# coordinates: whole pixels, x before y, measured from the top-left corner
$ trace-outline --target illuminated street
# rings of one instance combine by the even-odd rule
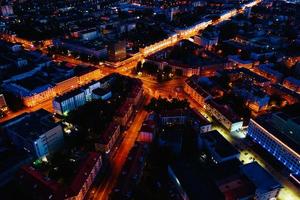
[[[203,184],[209,192],[213,191],[224,199],[265,198],[269,194],[273,199],[286,200],[300,200],[300,190],[287,174],[299,176],[298,136],[300,120],[296,105],[300,105],[299,34],[300,26],[295,22],[299,17],[297,7],[290,6],[289,2],[268,2],[260,0],[234,2],[162,1],[78,1],[48,3],[45,7],[39,3],[26,0],[19,5],[15,2],[0,2],[0,38],[1,80],[1,116],[0,121],[3,125],[3,134],[0,140],[5,165],[0,167],[7,170],[0,173],[3,185],[7,184],[7,174],[11,176],[10,199],[18,199],[19,192],[26,199],[36,195],[36,199],[120,200],[139,199],[139,193],[163,193],[170,199],[198,199],[203,191],[197,181],[210,180]],[[5,92],[22,101],[25,107],[15,112],[9,111],[10,105],[5,102]],[[256,145],[267,151],[287,169],[279,171],[266,156],[261,155]],[[148,147],[142,147],[131,157],[136,142]],[[223,171],[232,165],[236,171],[222,176]],[[199,173],[199,152],[203,153],[201,166],[204,170]],[[54,116],[61,116],[62,121],[53,120]],[[265,172],[260,179],[255,172]],[[157,149],[151,150],[154,141]],[[161,177],[163,166],[167,169]],[[217,173],[200,174],[209,171]],[[16,118],[24,113],[24,118]]]
[[[146,111],[142,109],[136,113],[136,117],[134,118],[133,122],[130,127],[124,134],[124,138],[117,150],[114,157],[111,159],[110,164],[112,167],[109,173],[105,174],[104,180],[102,184],[97,188],[91,190],[96,192],[89,197],[89,199],[100,199],[107,200],[109,195],[115,184],[125,161],[130,150],[134,144],[138,135],[138,132],[142,124],[142,123],[147,115]],[[147,94],[147,97],[145,101],[147,103],[150,99],[150,98]]]

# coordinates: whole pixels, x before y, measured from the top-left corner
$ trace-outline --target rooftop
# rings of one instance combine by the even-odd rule
[[[9,131],[13,132],[23,137],[33,141],[35,140],[41,135],[58,125],[54,120],[51,113],[43,109],[30,113],[25,113],[4,123],[3,126],[4,127]]]
[[[115,132],[119,127],[119,125],[115,122],[111,122],[105,130],[105,131],[101,133],[100,138],[100,143],[103,144],[108,144],[111,138]]]
[[[241,166],[241,170],[248,179],[254,184],[257,189],[258,190],[269,191],[277,188],[281,188],[282,187],[280,183],[268,172],[263,168],[256,162],[252,162]]]
[[[215,152],[219,155],[224,158],[225,157],[236,155],[240,154],[239,153],[239,151],[234,148],[232,144],[227,141],[218,131],[214,130],[203,134],[203,136],[202,137],[208,142],[210,147],[214,149]]]

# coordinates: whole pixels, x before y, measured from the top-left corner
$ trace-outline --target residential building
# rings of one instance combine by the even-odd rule
[[[198,103],[201,105],[203,105],[205,100],[212,98],[211,94],[207,91],[202,88],[199,84],[198,79],[198,77],[194,75],[186,80],[184,86],[184,91],[189,95]]]
[[[138,106],[141,102],[143,100],[143,96],[144,92],[142,85],[143,84],[142,81],[138,79],[134,79],[133,88],[132,88],[128,97],[129,101],[130,100],[134,106]]]
[[[154,113],[151,114],[149,114],[147,118],[143,123],[141,129],[139,131],[139,135],[137,139],[137,141],[147,143],[152,143],[156,135],[157,129],[157,124],[155,120],[154,121],[155,115]]]
[[[130,124],[128,124],[130,118],[131,118],[133,111],[132,103],[128,100],[127,100],[117,109],[115,118],[114,118],[122,127],[126,127]]]
[[[120,131],[120,125],[115,122],[111,122],[105,130],[105,131],[100,134],[99,141],[98,140],[95,144],[95,149],[103,153],[109,154],[114,146],[116,142],[119,138],[121,132]]]

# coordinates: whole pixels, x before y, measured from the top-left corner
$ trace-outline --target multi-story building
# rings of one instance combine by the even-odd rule
[[[276,112],[278,113],[269,114],[259,117],[255,119],[251,119],[248,127],[248,131],[247,135],[251,138],[263,148],[272,155],[288,169],[294,174],[300,174],[300,165],[299,142],[300,124],[300,120],[299,112],[297,116],[291,115],[284,112]]]
[[[145,121],[144,121],[140,130],[139,131],[139,135],[137,139],[137,141],[141,142],[150,143],[154,140],[154,138],[156,135],[157,128],[157,124],[155,120],[154,120],[156,115],[153,113],[151,114],[149,114],[149,115]]]
[[[134,106],[138,106],[141,102],[143,98],[143,92],[142,81],[138,79],[133,80],[135,81],[132,89],[131,90],[130,95],[129,93],[128,99],[131,101]]]
[[[219,164],[223,162],[231,160],[238,159],[240,155],[239,151],[234,148],[218,131],[214,130],[206,133],[203,133],[200,138],[200,140],[202,140],[203,147],[208,150],[209,153],[211,157],[211,159],[214,163]]]
[[[300,80],[293,77],[289,77],[285,78],[283,82],[283,86],[298,93],[300,93]]]
[[[204,116],[195,109],[191,109],[191,117],[192,127],[199,133],[199,137],[202,133],[205,133],[211,131],[212,126],[212,122],[208,121]]]
[[[255,70],[255,72],[256,72],[260,75],[272,81],[272,83],[277,83],[281,82],[282,78],[283,78],[283,74],[271,68],[275,65],[273,64],[262,64],[258,66]]]
[[[72,91],[66,93],[62,95],[55,97],[53,101],[53,106],[55,113],[59,114],[60,115],[66,115],[71,111],[83,105],[87,102],[92,100],[93,99],[99,99],[100,97],[99,98],[95,98],[94,93],[95,90],[100,88],[102,86],[101,85],[100,81],[94,81],[90,83]],[[108,95],[104,95],[104,97],[108,97],[110,95],[111,97],[111,93],[109,90]]]
[[[128,124],[130,118],[131,118],[133,111],[132,103],[128,100],[127,100],[117,109],[115,119],[114,117],[115,121],[117,121],[122,127],[126,127],[130,124]]]
[[[81,156],[70,159],[74,162],[79,162],[78,166],[74,167],[74,172],[70,178],[69,176],[67,181],[65,178],[67,177],[59,177],[62,179],[58,180],[52,177],[51,178],[42,171],[42,169],[37,169],[32,166],[23,166],[17,176],[17,182],[22,185],[30,195],[34,195],[35,199],[44,199],[63,200],[61,199],[70,200],[83,200],[98,173],[101,168],[102,164],[102,158],[100,153],[91,152],[86,155]],[[60,180],[64,180],[67,182],[63,182]]]
[[[198,35],[194,37],[194,42],[199,45],[204,47],[206,49],[211,50],[212,47],[217,45],[219,40],[218,33],[215,31],[211,31],[213,32],[206,32],[204,33],[200,36],[198,36]]]
[[[3,126],[5,132],[12,141],[16,146],[29,152],[34,156],[38,158],[48,155],[58,150],[62,147],[64,139],[63,132],[62,128],[60,124],[55,122],[53,118],[52,114],[45,110],[41,109],[35,112],[23,114],[4,123]]]
[[[76,73],[74,75],[74,70],[59,66],[51,66],[51,70],[44,70],[48,72],[43,72],[43,70],[32,70],[32,72],[28,72],[18,76],[17,78],[13,78],[9,80],[4,81],[3,85],[4,89],[9,91],[22,98],[25,106],[32,107],[40,103],[55,97],[57,94],[59,95],[63,93],[68,92],[77,88],[101,77],[100,69],[92,68],[79,67]]]
[[[61,96],[56,97],[53,101],[53,106],[55,113],[56,113],[63,116],[63,115],[66,116],[70,111],[74,110],[79,107],[85,104],[87,100],[86,100],[84,91],[80,89],[76,89]]]
[[[112,149],[119,137],[121,132],[120,131],[120,125],[115,122],[111,122],[108,126],[105,131],[101,133],[99,140],[95,144],[95,149],[101,152],[108,154],[110,153]]]
[[[191,77],[185,81],[184,87],[184,91],[189,95],[198,103],[201,105],[203,105],[205,100],[206,100],[213,97],[205,90],[200,86],[199,85],[197,80],[197,76],[193,76]]]
[[[256,85],[263,87],[269,86],[271,83],[271,81],[264,77],[259,75],[248,69],[244,68],[237,68],[239,69],[228,70],[224,71],[225,74],[229,76],[231,82],[235,81],[236,80],[241,79],[249,81]]]
[[[225,105],[217,103],[215,100],[211,99],[210,99],[205,102],[204,107],[208,114],[217,119],[219,123],[220,123],[227,129],[231,132],[233,132],[241,130],[243,127],[243,119],[236,114],[229,106],[225,104]]]

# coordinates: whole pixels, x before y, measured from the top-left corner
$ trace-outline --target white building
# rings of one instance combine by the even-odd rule
[[[6,122],[3,126],[5,132],[12,141],[18,148],[23,149],[27,151],[38,158],[48,155],[58,150],[63,144],[64,139],[62,127],[59,123],[54,122],[52,114],[45,110],[41,109],[35,112],[23,114]]]
[[[227,129],[231,132],[233,132],[241,130],[243,127],[243,119],[242,119],[235,114],[229,107],[225,105],[221,105],[211,99],[210,99],[206,101],[205,102],[204,107],[208,114],[217,119],[219,123],[220,123]]]

